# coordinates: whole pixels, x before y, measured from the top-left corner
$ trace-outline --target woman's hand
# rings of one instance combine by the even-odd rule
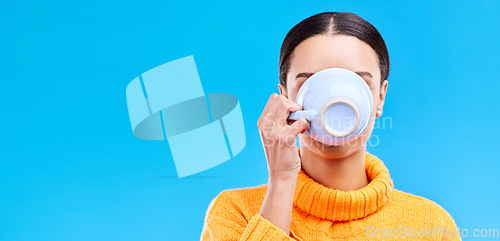
[[[309,122],[302,118],[289,125],[287,123],[287,118],[290,112],[300,110],[303,108],[283,96],[273,93],[268,101],[264,110],[258,122],[258,126],[268,165],[269,179],[265,198],[264,199],[259,214],[289,235],[292,215],[293,200],[297,177],[301,167],[301,163],[296,145],[296,139],[299,133],[303,132],[309,128]]]
[[[292,124],[288,126],[287,119],[290,112],[301,110],[301,106],[291,101],[282,95],[273,93],[267,103],[261,116],[258,121],[258,126],[268,165],[269,179],[281,179],[291,177],[296,177],[301,168],[301,164],[298,151],[296,145],[296,140],[299,133],[306,131],[309,127],[309,123],[306,119],[302,118],[296,121]]]

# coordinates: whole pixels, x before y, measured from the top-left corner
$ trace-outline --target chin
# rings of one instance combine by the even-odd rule
[[[335,159],[345,158],[363,147],[362,143],[361,138],[359,138],[351,142],[338,146],[333,146],[324,144],[315,140],[307,133],[299,134],[299,140],[301,149],[306,148],[315,154],[324,158]]]

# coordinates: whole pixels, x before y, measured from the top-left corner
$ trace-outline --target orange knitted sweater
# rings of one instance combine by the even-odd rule
[[[267,184],[255,187],[225,190],[215,197],[208,207],[200,240],[356,240],[461,240],[456,224],[448,212],[433,201],[394,189],[388,170],[381,160],[367,152],[365,160],[367,177],[370,181],[368,185],[360,189],[347,192],[328,188],[314,181],[301,170],[298,175],[293,202],[291,231],[288,235],[259,214],[260,208],[267,190]]]

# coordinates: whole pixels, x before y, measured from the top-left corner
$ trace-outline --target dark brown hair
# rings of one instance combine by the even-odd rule
[[[388,78],[390,66],[388,51],[385,43],[382,37],[376,28],[368,22],[354,13],[344,12],[324,12],[307,18],[296,25],[289,31],[284,40],[280,49],[279,72],[280,81],[286,88],[287,74],[289,70],[291,54],[296,46],[306,39],[313,36],[321,34],[335,35],[335,34],[351,36],[355,37],[371,46],[377,54],[379,62],[379,66],[381,73],[381,83]]]

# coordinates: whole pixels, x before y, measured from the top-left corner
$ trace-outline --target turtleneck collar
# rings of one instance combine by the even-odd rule
[[[310,178],[303,170],[300,170],[297,180],[293,203],[302,210],[316,217],[333,221],[348,221],[363,218],[381,209],[389,201],[393,188],[393,183],[390,177],[388,170],[382,161],[377,157],[366,152],[365,159],[365,168],[369,181],[368,185],[358,190],[346,191],[337,190],[326,187]]]

